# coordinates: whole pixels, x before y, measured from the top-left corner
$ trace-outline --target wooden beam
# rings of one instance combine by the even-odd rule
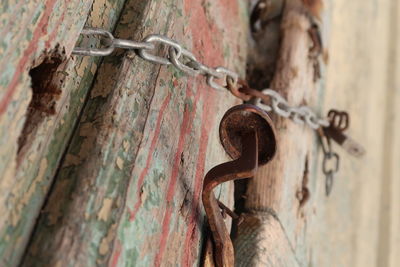
[[[0,142],[2,147],[0,151],[0,214],[0,266],[15,266],[19,261],[29,239],[30,234],[55,174],[62,155],[67,145],[85,101],[86,96],[100,63],[100,58],[72,58],[70,54],[85,22],[90,26],[111,29],[115,23],[122,7],[123,0],[111,1],[98,0],[94,1],[71,1],[47,0],[40,4],[34,1],[9,1],[8,5],[0,4],[0,30],[2,38],[0,46]],[[36,76],[28,71],[39,66]]]
[[[105,59],[97,74],[97,78],[77,128],[57,176],[51,193],[40,218],[22,265],[67,266],[93,266],[97,264],[108,264],[112,266],[166,266],[174,264],[185,266],[198,264],[203,226],[203,214],[199,198],[205,171],[228,159],[219,143],[218,132],[219,120],[228,108],[238,102],[229,92],[215,91],[206,85],[204,78],[189,78],[172,67],[160,66],[144,61],[133,53],[120,53]],[[130,0],[126,3],[114,35],[120,38],[139,40],[152,33],[160,33],[178,41],[194,53],[199,60],[211,66],[222,65],[244,74],[245,65],[247,20],[244,1],[204,1],[196,0],[174,1],[150,1]],[[225,203],[231,203],[232,185],[224,186],[220,196]]]
[[[276,218],[280,222],[279,226],[269,228],[265,226],[271,223],[270,219],[256,225],[243,223],[238,226],[238,232],[249,231],[258,233],[257,237],[249,238],[237,234],[235,241],[235,249],[239,245],[252,247],[256,246],[267,247],[271,250],[266,256],[260,251],[247,255],[236,255],[243,262],[249,262],[253,266],[294,266],[298,263],[302,264],[308,261],[308,247],[303,245],[306,239],[308,213],[311,213],[307,196],[298,194],[304,190],[308,192],[314,192],[315,188],[310,183],[315,177],[311,171],[318,162],[315,152],[316,146],[315,132],[306,125],[301,126],[287,119],[272,114],[276,129],[277,152],[273,160],[265,166],[260,167],[255,179],[249,179],[245,200],[245,210],[249,212],[244,214],[250,221],[269,210]],[[290,0],[285,3],[281,25],[281,33],[282,39],[276,69],[270,87],[282,94],[292,106],[307,105],[316,110],[317,88],[315,81],[316,74],[315,61],[311,48],[315,45],[310,35],[313,24],[309,10],[304,6],[302,1]],[[271,239],[271,235],[277,237]]]

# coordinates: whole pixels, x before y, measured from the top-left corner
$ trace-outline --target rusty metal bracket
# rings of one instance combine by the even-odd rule
[[[257,170],[258,165],[263,165],[270,161],[274,155],[276,150],[275,132],[270,119],[264,111],[257,107],[252,105],[244,104],[232,108],[226,112],[220,124],[220,136],[221,142],[227,152],[234,160],[219,165],[211,169],[206,175],[204,180],[202,196],[203,203],[212,235],[214,250],[213,256],[215,265],[219,267],[234,267],[234,251],[230,235],[226,227],[219,203],[213,192],[214,188],[223,183],[229,181],[254,177]]]

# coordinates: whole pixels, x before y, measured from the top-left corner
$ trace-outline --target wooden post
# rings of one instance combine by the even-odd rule
[[[238,232],[235,241],[236,257],[238,261],[238,266],[302,266],[307,260],[307,254],[298,249],[300,245],[306,238],[306,214],[309,210],[307,201],[309,196],[300,193],[304,191],[310,192],[309,177],[310,169],[314,169],[314,165],[318,162],[315,155],[315,132],[309,127],[296,124],[286,119],[273,115],[277,134],[277,153],[274,159],[265,166],[260,167],[255,179],[249,179],[246,197],[244,220],[238,227]],[[275,73],[270,87],[281,93],[292,106],[305,104],[315,108],[315,103],[317,92],[315,81],[316,74],[315,63],[311,48],[315,45],[310,35],[310,31],[313,25],[310,12],[302,2],[297,0],[286,1],[283,13],[281,28],[282,39]]]
[[[219,120],[227,109],[239,101],[228,92],[217,91],[207,86],[204,77],[190,78],[171,66],[161,66],[144,61],[133,52],[125,53],[119,52],[105,59],[97,72],[97,77],[88,97],[85,107],[56,177],[55,182],[42,212],[23,261],[22,266],[89,266],[100,265],[123,266],[168,266],[174,264],[189,266],[198,264],[202,241],[203,217],[200,196],[205,171],[228,158],[219,142],[218,133]],[[225,66],[243,74],[245,65],[246,29],[243,1],[207,1],[188,0],[182,1],[143,1],[134,0],[126,2],[114,33],[115,37],[133,40],[141,40],[150,33],[159,33],[174,39],[193,52],[200,61],[212,66]],[[221,198],[225,203],[232,203],[232,184],[222,187]]]
[[[1,21],[0,70],[0,174],[0,266],[15,266],[20,260],[61,159],[82,109],[88,92],[101,60],[100,58],[73,58],[70,54],[85,22],[90,26],[112,29],[123,6],[123,0],[113,1],[86,1],[45,0],[42,5],[32,1],[25,3],[19,0],[4,6],[4,1],[0,6]],[[36,68],[38,76],[29,70]]]

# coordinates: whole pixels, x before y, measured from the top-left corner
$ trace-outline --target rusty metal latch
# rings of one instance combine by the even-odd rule
[[[221,212],[221,205],[225,211],[227,208],[220,204],[213,193],[213,189],[220,184],[229,181],[254,177],[258,166],[268,163],[273,157],[276,151],[276,145],[275,132],[271,121],[268,115],[261,109],[255,106],[247,104],[243,104],[229,109],[225,114],[220,124],[220,136],[221,142],[226,151],[234,160],[219,165],[211,169],[206,175],[204,180],[202,196],[203,203],[212,235],[214,249],[213,254],[214,262],[217,267],[234,267],[234,252],[232,242]]]

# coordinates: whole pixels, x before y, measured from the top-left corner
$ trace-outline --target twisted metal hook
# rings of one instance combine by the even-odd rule
[[[252,178],[255,174],[259,165],[267,163],[275,154],[276,148],[275,133],[271,122],[267,114],[259,108],[252,105],[245,104],[234,107],[227,111],[222,120],[220,126],[220,134],[221,142],[229,155],[236,160],[221,164],[211,169],[206,175],[204,180],[202,196],[203,203],[212,235],[214,248],[212,253],[214,262],[217,267],[234,267],[234,251],[232,242],[228,230],[225,225],[224,219],[221,213],[221,209],[227,209],[216,198],[213,191],[217,186],[225,182],[239,179]]]

